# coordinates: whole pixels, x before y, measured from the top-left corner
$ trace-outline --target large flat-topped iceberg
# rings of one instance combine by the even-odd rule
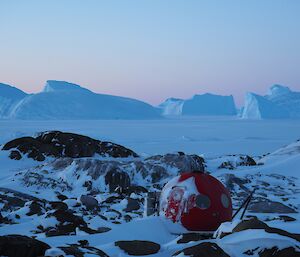
[[[267,119],[296,118],[300,118],[300,92],[295,92],[291,91],[288,87],[277,85],[273,85],[269,90],[268,95],[262,96],[253,93],[249,93],[246,95],[245,104],[242,114],[242,118],[249,119]]]
[[[159,106],[162,110],[163,115],[188,115],[203,116],[207,115],[208,116],[213,115],[211,116],[218,115],[236,115],[236,109],[233,97],[231,96],[225,96],[217,95],[206,93],[207,94],[193,96],[191,99],[184,100],[171,98],[167,100]]]
[[[159,111],[152,106],[144,102],[129,98],[94,93],[75,84],[62,81],[47,81],[45,88],[41,93],[28,95],[22,97],[10,108],[5,111],[5,115],[0,113],[0,118],[36,120],[57,119],[77,120],[96,119],[155,119],[161,117]]]

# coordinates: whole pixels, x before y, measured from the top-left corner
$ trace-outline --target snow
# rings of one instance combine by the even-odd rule
[[[53,129],[78,133],[102,140],[108,140],[128,147],[145,157],[159,153],[164,154],[168,152],[183,151],[190,153],[203,154],[206,160],[207,169],[220,180],[224,174],[232,174],[242,178],[249,178],[253,187],[259,179],[268,182],[273,187],[280,187],[288,193],[290,189],[287,180],[292,179],[298,191],[292,195],[288,195],[287,203],[300,207],[299,199],[300,177],[299,169],[300,157],[300,141],[295,141],[299,138],[300,120],[242,120],[232,117],[176,117],[178,118],[155,120],[118,120],[56,121],[36,121],[4,120],[0,121],[0,145],[19,136],[33,135],[41,131]],[[52,247],[46,254],[50,256],[58,256],[62,252],[56,247],[68,244],[76,244],[80,240],[88,240],[89,244],[102,250],[110,256],[128,256],[113,243],[119,240],[148,240],[161,244],[161,251],[151,256],[156,257],[166,257],[181,249],[197,244],[201,242],[191,242],[187,244],[177,244],[178,237],[170,232],[169,223],[159,217],[135,218],[130,222],[118,225],[104,220],[99,216],[95,216],[87,222],[91,228],[107,227],[112,229],[104,233],[88,235],[81,230],[77,230],[75,235],[51,237],[46,237],[43,233],[35,234],[33,230],[41,223],[44,227],[53,226],[58,223],[55,218],[35,215],[27,217],[28,205],[12,213],[11,215],[20,214],[19,224],[5,225],[0,226],[0,235],[12,234],[25,234],[29,236],[37,236],[38,239],[47,243]],[[251,255],[258,257],[259,250],[276,246],[282,248],[300,244],[295,240],[266,232],[262,230],[246,230],[221,238],[200,241],[215,242],[231,256],[243,257],[246,250],[260,248]],[[0,186],[12,188],[25,193],[35,195],[36,188],[25,187],[18,179],[14,180],[15,174],[26,168],[30,168],[42,164],[25,157],[18,161],[8,159],[8,152],[0,151],[1,168],[0,179]],[[48,173],[53,178],[62,177],[75,185],[76,189],[72,194],[73,199],[63,201],[71,208],[77,204],[76,197],[85,193],[82,186],[83,178],[88,178],[83,172],[78,180],[74,181],[73,166],[69,166],[64,172]],[[228,157],[227,154],[249,154],[264,165],[249,167],[237,167],[233,171],[217,168],[223,161],[229,159],[234,161],[237,157]],[[299,213],[288,215],[297,219],[291,223],[276,219],[266,222],[270,226],[280,228],[295,233],[299,233],[300,219]],[[39,189],[39,197],[49,200],[55,200],[53,189]],[[232,223],[225,223],[221,225],[220,230],[230,232],[237,221]],[[253,213],[262,220],[278,216],[278,214],[261,214]],[[122,200],[119,204],[114,204],[114,208],[121,210],[126,206],[127,200]],[[268,198],[274,200],[281,200],[281,195],[276,196],[270,191]],[[193,193],[192,180],[184,181]],[[99,195],[97,200],[102,201],[106,195]],[[102,187],[103,181],[98,180],[96,184]],[[52,159],[47,159],[42,165],[46,165]],[[169,184],[175,183],[179,178],[175,178]],[[261,158],[261,154],[272,153]],[[170,170],[170,176],[175,176],[174,172]],[[137,183],[142,183],[142,179],[137,179]],[[132,193],[131,198],[138,197]]]
[[[186,100],[171,98],[168,99],[159,106],[162,110],[163,115],[194,115],[198,116],[217,115],[217,116],[222,115],[236,115],[237,113],[234,101],[233,96],[224,96],[207,93],[200,95],[195,95],[191,98]]]

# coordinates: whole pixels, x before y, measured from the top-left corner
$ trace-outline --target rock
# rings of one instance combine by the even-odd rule
[[[259,257],[300,257],[300,252],[298,247],[297,251],[294,247],[290,247],[282,249],[279,250],[277,247],[274,247],[270,249],[265,249],[259,252]]]
[[[228,189],[233,192],[235,185],[238,185],[243,191],[250,192],[250,190],[244,185],[250,182],[248,179],[238,177],[233,174],[225,174],[224,177],[224,183],[227,189]]]
[[[42,201],[37,198],[27,194],[16,191],[11,189],[5,188],[0,188],[0,203],[2,203],[3,204],[1,208],[2,211],[8,211],[16,210],[22,207],[24,207],[25,203],[31,201],[38,201],[38,202]]]
[[[235,169],[240,166],[253,166],[257,165],[257,164],[253,158],[247,155],[246,156],[240,155],[242,156],[238,156],[232,155],[234,156],[228,156],[228,160],[221,163],[221,165],[217,168],[222,169],[228,169],[232,170]]]
[[[213,237],[211,235],[207,235],[199,233],[189,232],[191,233],[186,233],[182,234],[182,236],[177,242],[177,244],[183,244],[187,243],[192,242],[203,240],[209,239]]]
[[[125,216],[124,214],[124,219],[126,222],[130,222],[132,219],[132,217],[130,215],[126,214]]]
[[[107,232],[111,230],[111,228],[105,227],[99,227],[98,229],[97,227],[97,231],[96,229],[97,233],[103,233]]]
[[[123,194],[124,193],[128,195],[131,195],[131,193],[139,194],[143,193],[147,193],[148,191],[145,187],[141,186],[132,185],[127,188],[123,190]]]
[[[183,173],[184,172],[197,170],[198,171],[204,171],[205,169],[204,159],[201,157],[197,155],[187,155],[180,153],[175,154],[158,155],[147,158],[145,161],[151,163],[163,163],[168,166],[175,167],[179,169],[179,173]]]
[[[244,220],[239,223],[232,231],[232,233],[243,231],[249,229],[263,229],[268,233],[274,233],[283,236],[291,238],[299,242],[300,242],[300,234],[294,234],[281,229],[270,227],[265,223],[257,219],[252,219],[248,220]]]
[[[296,219],[292,217],[285,215],[279,215],[279,219],[284,221],[285,222],[289,222],[296,221]]]
[[[241,162],[238,164],[241,166],[253,166],[257,165],[256,161],[251,157],[247,155],[245,156],[241,156],[240,159],[241,157]]]
[[[119,241],[115,242],[115,246],[117,246],[128,254],[128,255],[139,256],[149,255],[157,253],[160,249],[160,245],[156,243],[149,241],[144,241],[134,240],[132,241]]]
[[[49,236],[68,235],[73,234],[76,232],[76,228],[78,228],[84,231],[88,231],[87,233],[94,233],[94,231],[89,231],[86,222],[84,221],[82,217],[72,214],[74,213],[70,210],[64,210],[61,209],[57,210],[53,213],[48,214],[47,217],[49,217],[53,216],[58,220],[59,224],[54,227],[47,228],[46,232],[46,236],[51,237]]]
[[[11,222],[7,217],[3,217],[3,216],[0,212],[0,224],[11,224]]]
[[[59,248],[64,251],[67,256],[83,257],[86,256],[92,256],[109,257],[106,253],[99,249],[95,247],[89,246],[89,245],[88,241],[84,240],[80,240],[79,243],[80,244],[69,244],[68,246],[64,246],[60,247]],[[87,242],[82,242],[85,241]]]
[[[43,214],[43,209],[40,203],[36,201],[34,201],[30,203],[29,207],[30,211],[25,215],[31,216],[37,214],[39,216]]]
[[[116,203],[125,198],[121,197],[122,196],[111,196],[109,197],[101,203],[103,204],[107,204]]]
[[[201,257],[231,257],[221,249],[216,243],[208,242],[204,242],[197,245],[190,247],[184,249],[180,251],[175,253],[173,256],[182,256]],[[180,254],[184,253],[183,254],[183,255]]]
[[[3,146],[2,150],[9,150],[13,149],[9,157],[17,158],[20,156],[16,153],[16,149],[24,154],[28,154],[28,157],[38,161],[44,161],[47,156],[58,158],[65,157],[75,158],[86,157],[91,157],[97,154],[102,156],[119,157],[139,157],[135,152],[120,145],[109,142],[104,142],[85,136],[72,133],[68,133],[57,131],[42,132],[36,137],[24,137],[15,139],[7,143]]]
[[[251,218],[253,219],[245,220],[241,221],[233,230],[232,233],[243,231],[249,229],[267,229],[268,227],[269,226],[265,223],[255,218]]]
[[[98,208],[99,204],[97,200],[93,197],[88,195],[81,195],[80,200],[81,202],[88,210],[92,210]]]
[[[262,213],[297,213],[294,209],[279,202],[272,201],[266,198],[259,198],[258,201],[252,202],[249,204],[249,208],[247,209],[251,212]]]
[[[58,201],[54,201],[50,202],[51,207],[56,210],[61,210],[65,211],[68,210],[68,205],[66,203]]]
[[[62,194],[58,194],[57,197],[60,201],[64,201],[64,200],[68,199],[68,197]]]
[[[151,169],[152,174],[151,172],[152,183],[156,183],[160,181],[165,178],[167,178],[169,174],[168,173],[165,167],[163,167],[159,165],[154,165]]]
[[[9,158],[15,160],[19,160],[23,157],[22,156],[19,151],[15,150],[14,150],[10,152]]]
[[[140,205],[139,200],[130,198],[127,198],[128,204],[127,202],[127,206],[124,210],[124,211],[129,212],[136,211],[140,209]]]
[[[125,172],[117,170],[110,170],[105,176],[105,183],[109,186],[109,190],[110,192],[114,192],[117,188],[121,188],[122,190],[128,188],[130,185],[130,179],[129,175]]]
[[[29,237],[20,235],[7,235],[5,236],[0,236],[0,256],[17,257],[33,257],[44,256],[45,251],[51,247],[45,243]]]

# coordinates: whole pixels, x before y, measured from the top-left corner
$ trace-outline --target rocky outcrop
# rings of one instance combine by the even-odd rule
[[[20,235],[8,235],[6,236],[0,236],[0,256],[17,257],[33,257],[44,256],[45,251],[51,247],[45,243],[29,237]]]
[[[240,166],[253,166],[257,165],[256,161],[251,157],[248,155],[242,156],[244,155],[239,155],[241,156],[228,156],[226,161],[222,162],[218,168],[221,169],[228,169],[233,170]]]
[[[269,226],[265,223],[259,220],[254,218],[255,219],[245,220],[241,221],[233,230],[232,232],[234,233],[242,231],[249,229],[263,229],[268,233],[278,234],[278,235],[291,238],[299,242],[300,242],[300,234],[294,234],[281,229],[275,228]]]
[[[49,131],[41,133],[36,137],[24,137],[15,139],[7,143],[3,146],[2,150],[11,150],[10,157],[12,159],[21,159],[21,154],[27,154],[28,157],[38,161],[44,161],[47,156],[58,158],[65,157],[75,158],[86,157],[91,157],[97,154],[101,156],[118,158],[129,157],[135,157],[139,156],[135,152],[120,145],[109,142],[106,142],[93,139],[89,137],[72,133],[68,133],[57,131]]]
[[[140,256],[149,255],[157,253],[160,249],[160,245],[156,243],[149,241],[143,241],[135,240],[131,241],[118,241],[114,244],[124,251],[129,255],[136,256]]]

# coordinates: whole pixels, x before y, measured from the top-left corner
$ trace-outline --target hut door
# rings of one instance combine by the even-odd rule
[[[184,210],[186,202],[186,199],[184,199],[184,188],[182,187],[174,187],[170,193],[168,200],[168,204],[166,210],[166,217],[170,219],[174,222],[179,222],[181,218],[181,216]]]

